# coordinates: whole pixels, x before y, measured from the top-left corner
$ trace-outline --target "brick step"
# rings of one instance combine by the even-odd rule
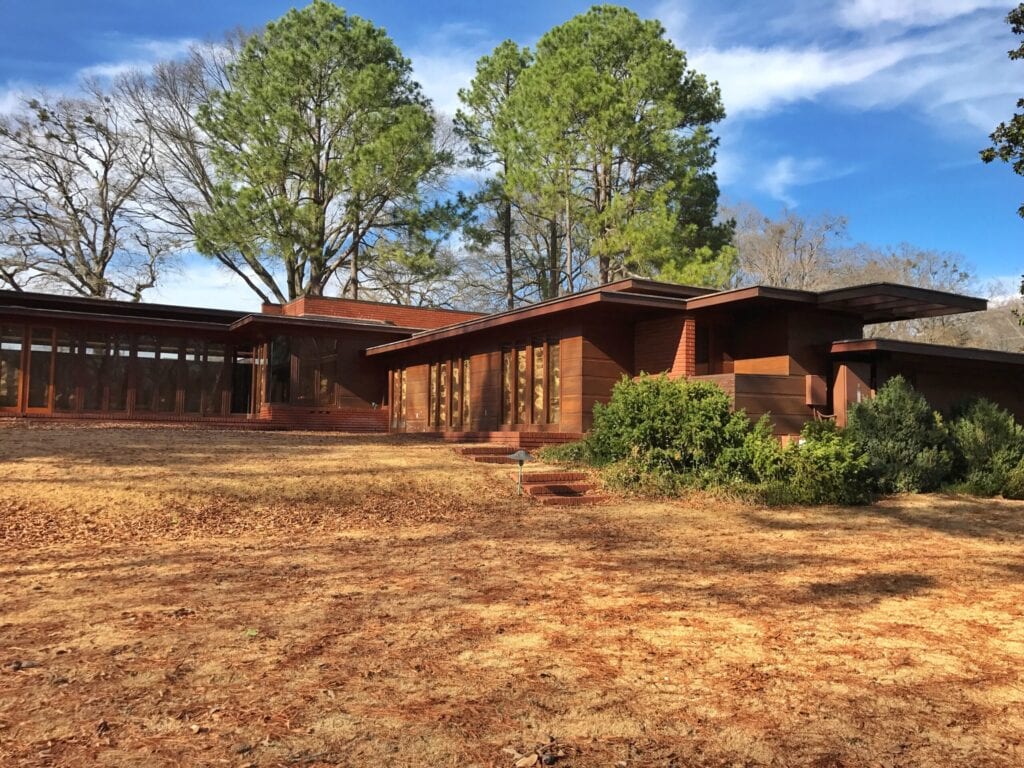
[[[523,485],[526,492],[532,496],[548,496],[552,495],[565,496],[581,496],[594,489],[593,484],[577,482],[578,483],[548,483],[540,484],[532,483]]]
[[[581,472],[559,471],[538,471],[534,472],[524,472],[523,480],[524,485],[531,484],[562,483],[569,483],[585,481],[589,479],[587,474]],[[513,477],[517,480],[517,474]]]
[[[604,501],[607,497],[600,495],[586,495],[572,496],[546,495],[535,497],[535,500],[541,504],[547,506],[587,506],[599,503]]]
[[[466,457],[477,463],[494,464],[517,464],[517,462],[507,457],[507,455],[474,455]]]
[[[510,446],[504,445],[488,445],[486,446],[459,446],[455,449],[460,455],[467,456],[497,455],[506,456],[516,451],[516,449]]]

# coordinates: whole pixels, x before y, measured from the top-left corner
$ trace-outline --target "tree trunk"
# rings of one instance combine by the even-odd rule
[[[504,256],[505,260],[505,288],[507,308],[511,310],[514,306],[513,258],[512,253],[512,205],[510,200],[505,199],[503,203],[502,219]]]
[[[561,286],[559,260],[560,249],[558,235],[557,218],[553,218],[550,222],[548,245],[548,259],[547,272],[548,292],[545,298],[553,298],[557,296],[561,293]]]

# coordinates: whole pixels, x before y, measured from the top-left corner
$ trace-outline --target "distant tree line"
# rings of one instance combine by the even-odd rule
[[[201,253],[241,280],[263,301],[282,302],[304,295],[336,294],[417,304],[458,304],[486,309],[511,308],[631,275],[720,287],[762,283],[807,289],[884,279],[955,291],[973,284],[961,257],[902,246],[884,251],[845,243],[845,219],[830,214],[808,219],[789,211],[774,219],[748,207],[720,211],[714,164],[718,140],[713,129],[725,116],[718,86],[693,69],[659,23],[617,6],[599,5],[542,35],[533,51],[508,40],[480,60],[453,119],[438,114],[413,78],[412,65],[382,29],[323,0],[314,1],[253,33],[232,33],[216,43],[196,44],[185,57],[106,81],[88,81],[77,95],[36,94],[0,121],[0,286],[139,300],[188,252]],[[930,340],[965,340],[969,335],[960,321],[935,320],[889,330]],[[993,136],[996,156],[1010,158],[1016,133],[1002,125]]]

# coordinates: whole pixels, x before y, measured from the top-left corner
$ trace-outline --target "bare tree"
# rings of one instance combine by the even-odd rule
[[[753,207],[744,206],[728,213],[738,221],[734,241],[737,250],[737,272],[734,283],[741,286],[758,284],[803,290],[821,289],[829,283],[837,257],[837,251],[846,234],[847,218],[826,213],[809,220],[788,209],[777,219],[772,219]]]
[[[149,222],[139,200],[140,186],[154,168],[154,149],[145,131],[140,131],[117,101],[96,82],[85,83],[82,96],[53,99],[43,95],[25,101],[20,112],[0,118],[0,281],[15,288],[31,284],[92,297],[125,297],[139,301],[143,292],[156,284],[161,269],[178,245],[174,237]]]

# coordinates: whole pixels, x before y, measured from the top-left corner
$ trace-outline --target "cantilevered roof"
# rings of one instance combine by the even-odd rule
[[[249,313],[242,311],[209,309],[141,302],[137,302],[12,290],[0,290],[0,309],[7,313],[19,313],[19,310],[86,313],[92,317],[100,315],[112,318],[150,320],[169,320],[229,324]]]
[[[483,330],[506,326],[511,324],[595,305],[620,306],[653,309],[686,310],[685,299],[659,295],[651,295],[622,290],[609,290],[607,285],[581,292],[560,297],[445,327],[418,333],[409,338],[373,347],[367,350],[366,354],[371,356],[400,350]]]
[[[869,358],[881,353],[890,353],[926,357],[967,360],[977,362],[989,362],[1024,366],[1024,353],[1017,353],[978,348],[962,347],[879,338],[867,338],[832,342],[830,350],[831,354],[838,357],[862,357]]]
[[[874,283],[822,292],[817,294],[818,307],[860,315],[866,323],[872,323],[947,315],[985,310],[988,302],[984,299],[942,291],[888,283]]]
[[[280,329],[293,330],[297,328],[311,328],[378,331],[393,334],[410,334],[418,332],[423,329],[397,326],[388,322],[377,320],[321,316],[293,316],[250,314],[243,317],[231,324],[229,329],[233,331],[251,328],[256,329]]]

